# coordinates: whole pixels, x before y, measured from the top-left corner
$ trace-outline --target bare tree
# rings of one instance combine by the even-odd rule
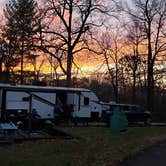
[[[51,84],[54,85],[59,86],[59,76],[58,72],[59,64],[57,60],[51,56],[49,56],[48,59],[49,62],[51,67]],[[56,83],[55,85],[54,78],[56,79]]]
[[[2,67],[4,55],[3,45],[4,47],[3,42],[3,41],[4,40],[0,39],[0,74],[2,74]]]
[[[132,76],[133,80],[132,89],[133,87],[132,94],[132,102],[135,103],[136,95],[136,82],[138,74],[138,72],[137,71],[140,64],[142,62],[141,59],[140,47],[142,46],[142,42],[144,41],[144,36],[142,30],[142,25],[137,20],[133,20],[132,23],[128,24],[127,25],[127,40],[126,44],[131,47],[131,51],[132,50],[131,54],[128,53],[124,58],[125,61],[127,66],[125,66],[131,70],[132,70]]]
[[[34,73],[34,81],[38,81],[38,77],[37,72],[38,74],[37,65],[37,59],[40,55],[35,54],[32,54],[28,55],[27,63],[30,62],[28,63],[32,64]],[[42,63],[43,63],[43,62],[42,61]]]
[[[133,0],[133,5],[132,9],[129,9],[128,12],[132,18],[132,20],[136,20],[142,24],[143,31],[146,38],[147,48],[147,103],[148,109],[152,111],[153,110],[153,106],[154,86],[154,67],[156,60],[157,56],[158,56],[162,54],[164,57],[164,53],[163,55],[162,52],[166,50],[166,43],[164,38],[164,34],[166,33],[165,23],[166,25],[166,5],[165,0]]]
[[[72,69],[72,64],[74,60],[74,55],[84,49],[88,49],[88,39],[89,39],[88,35],[91,35],[95,31],[94,27],[99,27],[103,25],[104,19],[104,15],[109,12],[108,7],[106,1],[94,0],[47,0],[45,5],[44,16],[44,23],[41,27],[40,40],[41,38],[41,44],[40,48],[46,53],[57,59],[61,68],[66,77],[67,82],[69,87],[71,83]]]
[[[108,73],[113,87],[115,96],[115,101],[118,101],[118,96],[119,82],[118,84],[119,78],[119,69],[118,62],[120,58],[122,55],[122,50],[124,42],[123,44],[122,39],[122,35],[121,37],[122,32],[120,28],[118,27],[114,28],[110,27],[106,27],[106,31],[102,33],[102,35],[98,41],[98,43],[100,47],[102,54],[104,55],[105,63],[107,67]]]

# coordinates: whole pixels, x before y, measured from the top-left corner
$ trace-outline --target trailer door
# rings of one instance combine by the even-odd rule
[[[76,117],[83,118],[90,118],[91,114],[91,110],[90,99],[89,92],[80,92],[79,95],[78,94],[76,98],[78,107],[78,111],[76,111]]]
[[[67,103],[68,105],[72,105],[73,106],[73,110],[72,115],[74,117],[76,117],[79,110],[79,93],[68,93],[67,96]]]

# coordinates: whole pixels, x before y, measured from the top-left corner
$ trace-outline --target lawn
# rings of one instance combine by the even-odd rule
[[[166,127],[137,127],[129,128],[128,131],[120,133],[112,133],[110,128],[102,127],[64,127],[60,129],[62,129],[73,135],[76,139],[62,139],[42,140],[33,142],[29,141],[8,145],[0,145],[0,165],[3,166],[115,166],[126,157],[132,154],[137,152],[139,150],[152,145],[154,143],[166,139]]]

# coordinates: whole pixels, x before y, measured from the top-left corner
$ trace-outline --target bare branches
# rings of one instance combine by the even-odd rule
[[[94,27],[102,27],[103,23],[100,19],[101,15],[103,16],[109,12],[108,6],[103,3],[102,1],[98,0],[83,0],[85,1],[79,0],[49,0],[46,1],[43,24],[45,24],[44,28],[40,30],[41,41],[40,43],[44,52],[56,58],[60,64],[64,73],[67,75],[68,80],[72,79],[71,78],[71,72],[73,59],[75,54],[81,51],[86,49],[90,50],[89,46],[87,46],[87,41],[83,39],[85,34],[91,34],[91,29]],[[65,69],[62,64],[61,59],[58,54],[60,50],[64,53],[60,55],[67,58],[67,68]]]
[[[147,97],[147,104],[149,109],[153,109],[153,99],[154,79],[154,67],[157,56],[160,56],[161,52],[166,49],[165,48],[165,43],[166,43],[165,39],[163,39],[166,29],[165,30],[166,14],[166,5],[165,0],[157,0],[159,1],[153,0],[145,0],[147,1],[141,0],[134,0],[135,10],[136,11],[134,11],[130,9],[128,10],[128,14],[131,16],[132,20],[138,20],[136,21],[142,24],[143,31],[145,38],[146,36],[145,41],[147,44],[147,67],[147,92],[148,90]]]

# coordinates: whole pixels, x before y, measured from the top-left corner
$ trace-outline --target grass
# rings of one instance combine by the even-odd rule
[[[0,146],[0,165],[3,166],[86,166],[113,166],[118,164],[122,160],[126,157],[138,151],[139,150],[152,145],[154,143],[166,139],[166,127],[139,127],[129,128],[128,131],[120,133],[112,133],[110,128],[98,127],[78,127],[74,128],[68,127],[64,127],[60,129],[62,129],[75,136],[76,139],[68,140],[60,139],[46,140],[42,140],[34,142],[26,142],[2,146]]]

